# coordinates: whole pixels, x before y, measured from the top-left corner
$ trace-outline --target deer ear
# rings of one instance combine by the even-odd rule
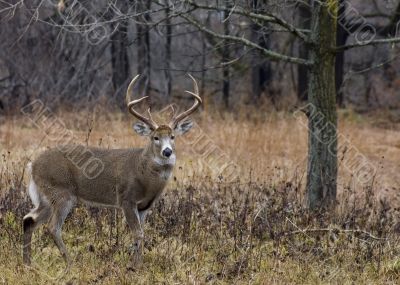
[[[175,127],[175,131],[178,135],[182,135],[189,131],[193,126],[193,122],[190,120],[186,120],[180,123]]]
[[[134,131],[141,136],[148,136],[150,135],[152,131],[148,125],[142,122],[138,122],[133,125],[133,127]]]

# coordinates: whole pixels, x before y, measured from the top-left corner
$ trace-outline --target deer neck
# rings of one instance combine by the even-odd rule
[[[162,158],[159,156],[154,154],[150,146],[144,149],[142,156],[143,161],[145,161],[145,167],[149,175],[155,178],[159,178],[161,182],[166,182],[170,177],[174,168],[176,160],[175,154],[173,154],[168,158]]]

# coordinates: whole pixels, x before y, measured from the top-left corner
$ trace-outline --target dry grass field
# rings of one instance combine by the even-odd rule
[[[388,123],[383,114],[363,116],[347,110],[340,112],[339,131],[377,170],[367,185],[358,182],[353,173],[345,167],[346,151],[340,151],[339,202],[335,211],[329,214],[311,213],[304,208],[304,190],[307,147],[307,131],[304,117],[295,117],[289,112],[265,112],[265,116],[255,116],[249,111],[233,115],[225,114],[212,117],[205,111],[195,118],[197,125],[187,137],[179,138],[177,143],[178,161],[173,176],[162,198],[154,207],[145,228],[145,254],[141,268],[131,268],[128,250],[130,235],[121,213],[108,209],[98,210],[81,206],[74,210],[64,226],[64,239],[74,259],[73,267],[68,274],[63,274],[64,263],[55,246],[43,227],[34,236],[32,267],[23,266],[21,244],[22,218],[31,206],[26,190],[25,165],[43,150],[60,142],[51,138],[39,127],[34,125],[27,116],[20,115],[1,119],[0,128],[0,284],[46,284],[50,283],[85,284],[274,284],[399,284],[400,280],[400,123]],[[145,139],[136,136],[131,128],[132,118],[125,114],[97,112],[63,112],[56,114],[74,134],[78,143],[109,148],[141,146],[145,144]],[[235,179],[216,168],[206,150],[213,148],[228,165],[235,165]]]

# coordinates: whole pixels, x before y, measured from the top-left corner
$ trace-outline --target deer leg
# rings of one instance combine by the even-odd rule
[[[135,252],[135,257],[139,262],[142,256],[142,251],[141,242],[144,236],[142,228],[140,222],[140,218],[136,203],[134,204],[126,203],[128,204],[122,205],[123,212],[128,225],[133,233],[134,237],[134,241],[133,248]]]
[[[30,211],[30,213],[26,215],[23,219],[23,261],[25,265],[30,265],[31,261],[31,246],[32,236],[35,229],[40,225],[48,221],[51,213],[51,209],[47,203],[41,202],[38,207]]]
[[[53,213],[50,219],[48,226],[49,232],[53,239],[61,254],[67,265],[68,270],[71,264],[71,261],[61,235],[62,226],[67,216],[71,210],[75,206],[76,199],[70,197],[68,198],[62,198],[54,204],[53,209]]]
[[[143,229],[145,221],[148,211],[146,210],[142,211],[139,211],[139,215],[140,223]]]

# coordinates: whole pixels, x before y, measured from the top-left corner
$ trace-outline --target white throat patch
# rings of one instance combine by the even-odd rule
[[[174,166],[176,161],[176,157],[175,154],[172,154],[170,157],[166,158],[162,158],[157,156],[154,158],[154,162],[159,165],[161,166],[168,165]]]
[[[172,154],[169,158],[165,158],[155,157],[154,160],[155,163],[160,166],[171,166],[161,170],[159,173],[160,177],[161,177],[166,180],[168,180],[170,177],[173,171],[173,166],[174,166],[176,161],[176,157],[175,154]]]

